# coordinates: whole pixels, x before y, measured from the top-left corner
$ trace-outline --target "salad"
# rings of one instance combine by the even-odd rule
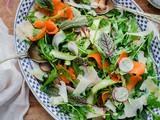
[[[106,13],[107,6],[108,7],[105,0],[62,0],[64,1],[56,0],[34,0],[34,9],[31,10],[27,16],[26,27],[21,27],[22,32],[25,33],[26,44],[36,44],[38,47],[38,54],[45,62],[38,65],[32,70],[30,72],[41,84],[41,90],[50,96],[50,103],[60,108],[60,112],[70,114],[73,120],[100,119],[104,119],[108,120],[115,119],[122,119],[147,120],[147,111],[150,111],[155,119],[160,119],[160,116],[156,115],[152,110],[160,107],[160,94],[158,77],[154,68],[157,64],[155,63],[150,51],[151,42],[154,36],[154,32],[150,30],[142,31],[140,30],[134,15],[128,12],[114,9]]]

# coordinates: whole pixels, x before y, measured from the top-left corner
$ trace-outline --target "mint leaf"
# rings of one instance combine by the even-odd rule
[[[54,7],[53,2],[52,4],[52,0],[35,0],[35,3],[39,5],[39,7],[50,11],[52,13],[53,13]]]

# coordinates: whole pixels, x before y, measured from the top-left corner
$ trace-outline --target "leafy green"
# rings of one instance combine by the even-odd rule
[[[34,15],[36,11],[35,9],[34,11],[30,11],[28,17],[27,15],[27,19],[29,19],[31,23],[34,23],[38,18],[34,16]]]
[[[83,0],[83,3],[86,4],[90,4],[90,0]]]
[[[155,108],[159,108],[160,106],[160,101],[158,101],[158,97],[156,96],[154,92],[153,92],[149,94],[147,101],[148,107]]]
[[[33,37],[37,36],[37,35],[41,30],[42,29],[38,29],[34,28],[33,31]]]
[[[108,25],[109,23],[109,22],[106,18],[102,18],[99,24],[99,29],[100,29]]]
[[[59,23],[59,28],[62,30],[66,30],[72,28],[86,26],[88,26],[88,18],[87,20],[86,16],[81,16],[80,18],[76,18],[73,20],[67,20],[65,21],[60,24]]]
[[[50,11],[52,13],[53,13],[54,7],[53,2],[52,4],[52,0],[35,0],[35,3],[39,5],[39,7]]]
[[[106,54],[110,57],[112,57],[114,55],[115,49],[115,45],[113,41],[110,36],[104,33],[102,33],[99,44],[101,48],[104,52]]]
[[[42,88],[40,88],[42,92],[46,86],[51,83],[57,78],[58,78],[57,70],[54,66],[54,68],[51,72],[48,78],[45,82],[41,87]]]
[[[67,103],[68,104],[63,104],[59,105],[61,109],[60,110],[59,112],[62,112],[68,114],[72,114],[73,116],[72,115],[72,120],[86,120],[86,115],[87,113],[90,109],[90,107],[86,105],[79,106],[75,106],[71,104]]]

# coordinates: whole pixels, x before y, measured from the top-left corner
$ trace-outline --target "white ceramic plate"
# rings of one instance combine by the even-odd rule
[[[32,60],[27,58],[24,58],[19,60],[19,64],[23,74],[30,89],[39,102],[50,115],[54,118],[58,120],[68,120],[70,119],[69,115],[64,114],[62,113],[58,113],[59,108],[57,107],[55,107],[49,104],[49,99],[48,95],[40,91],[40,83],[29,73],[29,69],[33,69],[35,64]],[[18,24],[25,20],[24,17],[25,14],[28,14],[29,11],[33,5],[33,1],[35,0],[21,0],[19,7],[17,11],[15,22],[15,32],[14,34],[17,53],[22,53],[26,52],[29,46],[22,40],[20,39],[16,33],[16,29]],[[153,56],[155,60],[159,65],[160,67],[160,39],[159,39],[154,26],[145,18],[141,16],[137,15],[137,19],[139,26],[142,31],[146,30],[147,28],[155,30],[155,36],[153,40],[151,49],[152,53]],[[113,0],[117,3],[129,8],[134,9],[141,11],[142,11],[136,3],[132,0]],[[154,111],[156,114],[160,114],[160,109],[154,109]],[[152,118],[151,114],[148,113],[148,119],[151,120],[152,120]],[[155,68],[157,72],[157,73],[160,77],[160,71],[158,71],[158,68]]]

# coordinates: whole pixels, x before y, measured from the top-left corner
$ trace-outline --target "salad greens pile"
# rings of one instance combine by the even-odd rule
[[[95,2],[93,3],[89,0],[77,0],[76,2],[70,0],[64,3],[58,0],[35,0],[35,10],[31,11],[27,18],[31,22],[34,27],[32,33],[33,37],[29,38],[32,43],[36,43],[39,48],[39,55],[48,62],[51,68],[49,71],[42,68],[37,70],[38,72],[33,69],[31,73],[41,82],[41,90],[50,96],[50,105],[59,106],[61,112],[71,115],[72,120],[99,119],[104,119],[108,120],[115,119],[122,119],[147,120],[147,111],[150,111],[155,119],[160,119],[160,116],[156,115],[151,109],[160,107],[160,97],[159,82],[155,70],[154,65],[156,65],[150,51],[151,42],[154,36],[154,32],[149,30],[141,31],[137,23],[137,21],[134,15],[128,12],[115,9],[100,15],[96,13],[96,6],[100,4]]]

